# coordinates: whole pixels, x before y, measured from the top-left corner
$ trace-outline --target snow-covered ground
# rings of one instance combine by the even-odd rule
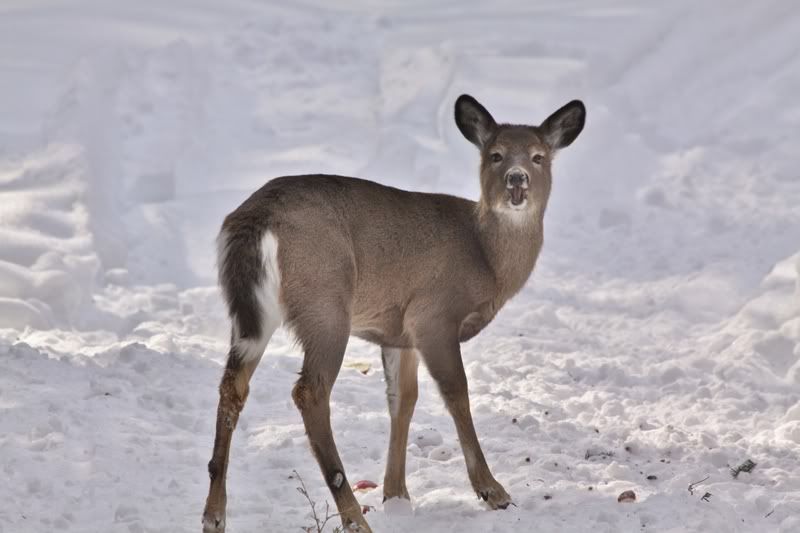
[[[355,174],[409,189],[477,196],[477,153],[453,126],[452,103],[462,91],[476,95],[501,121],[536,122],[573,97],[587,102],[588,127],[557,162],[543,253],[530,283],[480,336],[463,346],[475,420],[490,466],[518,504],[505,512],[488,512],[471,491],[450,418],[424,369],[409,451],[408,482],[414,509],[383,508],[380,489],[359,496],[375,532],[636,531],[800,531],[800,103],[800,9],[794,1],[445,1],[308,0],[302,3],[195,0],[2,0],[0,15],[0,532],[199,532],[228,325],[214,282],[213,240],[223,216],[272,175],[307,172]],[[285,334],[277,334],[254,378],[250,397],[234,438],[229,476],[229,531],[298,531],[312,522],[291,471],[298,470],[318,503],[329,499],[289,394],[302,356]],[[381,481],[389,433],[378,348],[354,340],[333,394],[333,426],[349,478]],[[729,470],[749,458],[758,466],[734,479]],[[616,495],[631,488],[639,498],[635,504],[617,504]],[[370,364],[364,376],[352,363]]]

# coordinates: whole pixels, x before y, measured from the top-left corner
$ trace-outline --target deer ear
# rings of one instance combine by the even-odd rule
[[[458,127],[464,137],[481,149],[494,133],[497,127],[497,124],[491,115],[479,102],[469,95],[464,94],[459,97],[455,104],[455,120]]]
[[[540,126],[540,130],[549,146],[556,150],[569,146],[578,136],[581,132],[585,124],[586,110],[584,104],[578,100],[573,100],[556,111],[545,120]]]

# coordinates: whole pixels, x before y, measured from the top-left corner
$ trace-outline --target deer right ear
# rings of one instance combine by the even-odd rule
[[[570,145],[577,137],[581,132],[585,124],[586,112],[584,104],[578,100],[573,100],[556,111],[541,124],[540,129],[544,135],[546,141],[555,151]]]
[[[455,120],[458,127],[462,134],[471,142],[481,150],[494,133],[497,126],[496,122],[490,114],[479,102],[469,95],[464,94],[459,97],[455,104]]]

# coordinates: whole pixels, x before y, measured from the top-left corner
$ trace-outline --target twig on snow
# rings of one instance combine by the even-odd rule
[[[322,533],[328,521],[340,515],[338,513],[330,514],[329,509],[329,504],[326,500],[325,507],[325,512],[324,517],[320,517],[317,513],[316,508],[316,504],[310,497],[302,478],[296,470],[292,470],[294,475],[300,483],[300,487],[296,487],[296,490],[305,497],[311,509],[311,514],[314,524],[310,526],[306,526],[301,528],[306,533]],[[342,533],[342,529],[338,526],[334,528],[334,533]]]
[[[694,494],[694,489],[698,486],[704,482],[709,479],[710,476],[707,476],[701,480],[694,482],[690,483],[688,487],[688,490],[691,496]]]

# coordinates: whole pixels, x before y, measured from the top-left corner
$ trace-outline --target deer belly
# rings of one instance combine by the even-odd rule
[[[355,336],[376,344],[399,347],[406,347],[410,342],[403,330],[402,314],[398,308],[385,308],[381,309],[354,309],[351,325],[351,335]]]

